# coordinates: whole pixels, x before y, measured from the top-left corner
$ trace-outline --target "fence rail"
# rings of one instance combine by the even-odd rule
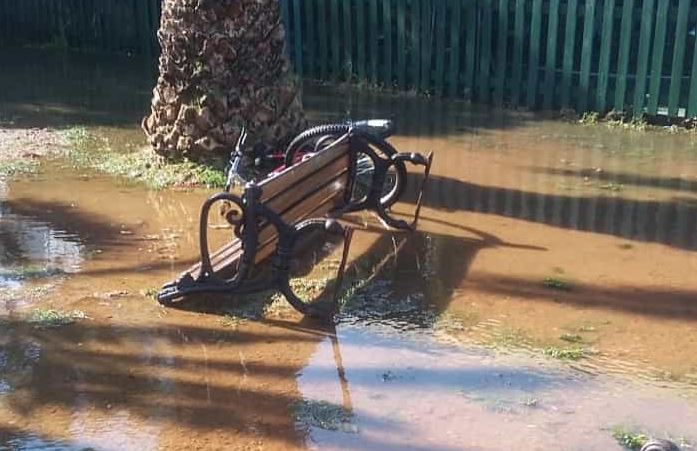
[[[355,82],[391,89],[467,99],[480,103],[535,109],[574,109],[578,111],[629,111],[636,115],[697,116],[697,2],[686,0],[279,0],[287,32],[288,50],[297,72],[302,76],[322,80]],[[153,52],[160,0],[0,0],[0,39],[1,43],[56,42],[80,48]]]

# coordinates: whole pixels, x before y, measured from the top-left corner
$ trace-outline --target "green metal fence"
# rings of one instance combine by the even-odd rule
[[[358,82],[394,90],[414,91],[469,100],[481,103],[535,109],[618,110],[669,116],[697,116],[697,2],[693,0],[280,0],[287,32],[289,53],[299,75],[322,80]],[[152,52],[160,0],[0,0],[0,43],[60,41],[72,47]]]
[[[611,109],[672,116],[697,114],[697,49],[694,44],[697,25],[697,2],[685,0],[281,0],[289,38],[289,52],[298,72],[305,76],[320,79],[353,81],[402,90],[412,90],[514,107],[607,111]]]

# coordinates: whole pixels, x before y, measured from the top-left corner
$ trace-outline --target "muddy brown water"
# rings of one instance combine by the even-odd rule
[[[375,116],[394,116],[401,131],[391,140],[399,150],[434,150],[436,158],[418,233],[409,236],[375,233],[372,219],[359,216],[349,275],[367,282],[336,316],[333,326],[307,320],[284,308],[261,318],[235,320],[224,317],[227,307],[245,304],[249,299],[204,299],[186,309],[162,309],[148,294],[196,259],[198,208],[210,190],[149,190],[127,181],[76,169],[59,160],[43,162],[39,175],[0,182],[0,445],[12,449],[290,449],[620,449],[611,435],[616,427],[697,443],[697,138],[690,134],[648,133],[566,123],[524,113],[492,111],[449,102],[358,93],[347,89],[307,86],[304,99],[312,121]],[[2,99],[2,111],[12,113],[12,126],[87,124],[119,147],[138,147],[142,139],[136,125],[148,96],[126,87],[146,84],[136,74],[115,79],[93,62],[73,61],[63,72],[67,89],[38,83],[22,95],[20,77],[44,77],[28,68],[45,65],[35,58],[14,64],[13,92]],[[85,317],[65,326],[47,329],[29,321],[37,309],[84,313]],[[119,92],[93,100],[73,88],[79,80]],[[552,358],[554,351],[579,348],[587,354],[576,362]],[[395,211],[405,215],[414,210],[414,182]],[[128,74],[142,73],[142,66],[122,63]],[[218,243],[230,232],[215,228]],[[47,91],[51,102],[40,104]]]

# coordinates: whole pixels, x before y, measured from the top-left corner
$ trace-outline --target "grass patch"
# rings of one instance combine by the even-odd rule
[[[467,329],[465,325],[461,319],[453,314],[448,312],[444,312],[438,315],[433,326],[434,329],[443,331],[447,333],[453,333],[462,332]],[[475,315],[470,315],[472,320],[475,318]]]
[[[516,329],[511,329],[503,328],[494,335],[492,339],[492,344],[499,347],[520,347],[530,342],[530,341],[523,331]]]
[[[632,431],[619,427],[613,428],[612,434],[613,438],[622,446],[630,450],[639,451],[641,448],[649,439],[647,435],[636,431]]]
[[[624,185],[618,183],[612,182],[604,184],[598,186],[599,189],[614,192],[619,192],[623,190],[624,186]]]
[[[148,147],[128,152],[122,152],[112,149],[107,140],[101,138],[89,132],[83,128],[74,128],[64,132],[65,139],[69,142],[71,150],[67,153],[68,160],[77,167],[94,169],[105,173],[139,181],[145,183],[149,188],[160,189],[173,186],[205,186],[209,188],[222,188],[226,181],[226,174],[222,170],[190,161],[170,161],[157,154]]]
[[[572,343],[579,343],[583,341],[583,339],[579,334],[563,333],[559,338],[564,341],[566,341]]]
[[[81,319],[85,319],[86,317],[85,313],[79,310],[74,310],[70,312],[62,312],[55,310],[46,310],[40,309],[34,311],[27,320],[39,328],[53,328],[71,324]]]
[[[579,121],[581,124],[588,125],[594,125],[598,123],[600,118],[598,112],[585,112]]]
[[[555,290],[560,291],[570,291],[573,289],[573,285],[569,280],[558,277],[546,277],[543,282],[544,287]]]
[[[9,160],[7,161],[0,161],[0,178],[4,178],[27,174],[32,174],[38,172],[38,162],[31,160],[30,161],[24,160]]]
[[[221,320],[221,324],[225,327],[235,330],[241,325],[248,321],[244,318],[230,314],[226,314]]]
[[[159,291],[157,288],[151,287],[146,289],[145,289],[140,292],[142,296],[152,299],[157,299],[157,294],[158,296]]]
[[[569,348],[548,347],[542,350],[544,355],[560,360],[570,360],[575,361],[579,360],[584,357],[587,353],[585,349],[579,347]]]
[[[56,276],[65,273],[61,269],[52,267],[44,267],[36,265],[27,265],[0,271],[0,278],[14,280],[27,280],[45,278]]]
[[[312,426],[331,431],[358,432],[355,423],[355,416],[351,411],[339,405],[324,401],[318,401],[304,400],[294,404],[293,408],[296,421],[302,425],[308,427]]]

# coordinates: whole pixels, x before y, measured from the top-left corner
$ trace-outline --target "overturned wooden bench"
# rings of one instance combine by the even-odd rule
[[[418,198],[414,215],[410,222],[392,217],[388,207],[399,199],[385,197],[385,186],[388,172],[398,178],[406,176],[405,163],[424,166],[424,176],[418,192],[422,193],[432,164],[432,153],[426,157],[417,153],[399,153],[383,140],[359,130],[352,130],[339,137],[333,137],[322,149],[307,155],[303,159],[257,183],[248,183],[240,196],[227,192],[218,193],[207,199],[202,207],[199,228],[200,262],[187,269],[178,279],[163,286],[158,295],[158,302],[168,306],[177,300],[196,293],[214,292],[232,294],[245,294],[273,289],[281,293],[293,307],[304,314],[321,315],[327,312],[315,310],[312,304],[295,294],[289,284],[291,259],[305,241],[312,240],[313,232],[329,232],[344,236],[344,246],[336,280],[341,280],[351,239],[351,229],[340,224],[339,220],[344,214],[365,210],[373,211],[388,230],[413,231],[418,221],[422,194]],[[233,227],[234,235],[232,241],[210,254],[208,244],[208,219],[212,206],[220,201],[230,205],[223,217]],[[357,193],[356,185],[358,160],[362,158],[363,163],[368,158],[372,165],[368,186]],[[271,270],[255,274],[254,267],[272,258]],[[400,187],[406,180],[392,181]]]

